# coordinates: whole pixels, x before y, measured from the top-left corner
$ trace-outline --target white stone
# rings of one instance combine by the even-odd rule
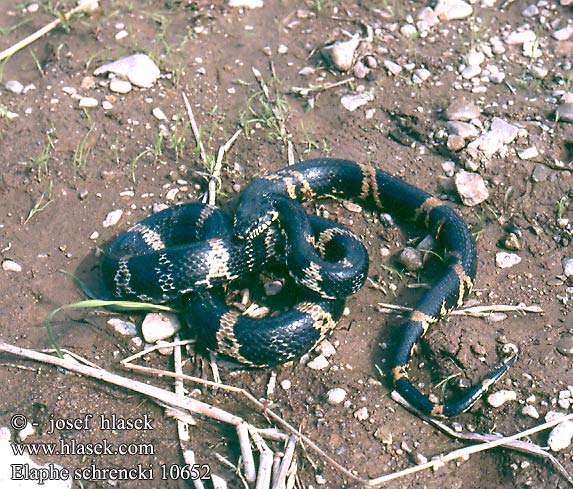
[[[13,260],[7,259],[2,262],[2,269],[5,271],[11,272],[15,272],[17,273],[22,272],[22,266]]]
[[[416,25],[420,30],[427,30],[435,25],[439,24],[439,19],[433,9],[429,7],[424,7],[417,13],[416,18],[418,22]]]
[[[482,152],[485,157],[489,158],[500,151],[504,145],[503,138],[498,132],[490,131],[484,134],[483,134],[475,140],[471,142],[468,146],[469,150],[474,150]]]
[[[114,36],[116,40],[121,40],[127,37],[128,37],[129,33],[124,29],[119,31]]]
[[[5,88],[10,91],[16,94],[21,94],[24,90],[24,85],[20,82],[16,80],[8,80],[5,84]]]
[[[573,257],[564,257],[561,261],[562,266],[564,275],[567,277],[573,276]]]
[[[569,420],[565,420],[553,428],[549,435],[548,441],[548,445],[551,451],[560,451],[568,447],[571,443],[573,436],[573,422]]]
[[[99,103],[97,99],[90,97],[83,97],[79,99],[79,107],[82,108],[92,108],[97,107]]]
[[[108,213],[102,224],[104,228],[111,227],[117,224],[121,218],[123,214],[123,210],[119,209],[117,209]]]
[[[468,65],[462,70],[461,74],[462,78],[466,79],[470,79],[475,77],[481,74],[482,70],[480,66],[478,65]]]
[[[181,329],[181,324],[178,318],[174,313],[150,313],[146,315],[142,323],[141,328],[143,337],[146,342],[152,344],[160,340],[165,340],[170,338]]]
[[[362,407],[355,411],[353,415],[356,419],[360,421],[364,421],[368,419],[369,417],[369,413],[367,407]]]
[[[489,193],[482,177],[478,174],[461,170],[454,176],[454,182],[458,193],[464,205],[470,206],[474,206],[484,201],[489,197]]]
[[[228,7],[239,8],[248,8],[250,9],[261,8],[265,5],[264,4],[263,0],[229,0],[228,5],[230,6]]]
[[[307,364],[308,367],[314,370],[322,370],[328,367],[329,363],[327,359],[322,355],[319,355],[316,357]]]
[[[561,41],[565,41],[569,39],[573,34],[573,25],[570,24],[565,27],[556,31],[554,31],[552,35],[556,40]]]
[[[439,0],[433,10],[440,20],[451,20],[462,19],[471,16],[473,12],[473,9],[471,5],[462,0]]]
[[[152,59],[144,53],[138,53],[120,59],[110,63],[105,64],[94,70],[94,75],[98,76],[110,72],[128,79],[132,84],[144,88],[150,88],[160,76],[160,70]]]
[[[127,336],[135,336],[137,333],[137,327],[134,323],[118,318],[111,318],[106,322],[113,327],[116,332],[122,335]]]
[[[113,108],[113,104],[110,102],[106,100],[105,99],[102,103],[102,108],[105,110],[111,110]]]
[[[341,99],[341,103],[345,108],[351,112],[373,100],[373,95],[369,92],[364,92],[362,93],[354,94],[350,94],[344,95]]]
[[[165,121],[168,119],[167,118],[163,111],[158,107],[157,107],[152,110],[152,114],[155,118],[159,120]]]
[[[336,350],[335,348],[330,341],[326,340],[324,340],[317,346],[316,351],[321,354],[326,358],[328,358],[335,355],[336,354]]]
[[[431,76],[431,72],[428,70],[424,68],[419,68],[414,70],[412,77],[412,81],[419,84],[424,82],[425,81]]]
[[[413,37],[413,36],[417,35],[418,31],[415,25],[407,23],[408,24],[404,24],[400,29],[400,32],[404,37],[409,38]]]
[[[531,43],[536,41],[537,37],[536,33],[532,29],[521,31],[514,31],[508,34],[505,38],[506,44],[513,45],[522,45],[526,43]]]
[[[507,402],[516,400],[517,396],[516,392],[511,390],[501,390],[491,394],[487,397],[487,401],[489,405],[495,408],[500,407]]]
[[[352,68],[355,53],[360,41],[356,36],[346,41],[342,41],[327,45],[321,48],[321,52],[324,57],[337,69],[340,71],[347,71]]]
[[[473,139],[479,135],[479,131],[477,127],[472,124],[467,122],[457,121],[448,121],[446,126],[450,134],[458,135],[466,139]]]
[[[346,392],[344,389],[340,388],[332,388],[334,389],[330,389],[327,393],[327,400],[329,404],[339,404],[343,402],[345,400],[346,396]]]
[[[522,258],[518,255],[514,253],[501,251],[503,252],[497,252],[495,258],[495,262],[497,267],[503,269],[507,268],[512,267],[518,264],[522,261]]]
[[[534,419],[538,419],[540,415],[539,414],[538,410],[533,406],[530,404],[528,404],[523,407],[522,412],[523,415],[530,417]]]
[[[112,92],[123,94],[129,93],[133,87],[129,81],[118,78],[115,78],[110,81],[109,87]]]
[[[479,118],[480,113],[480,109],[474,102],[463,99],[457,99],[452,101],[446,109],[446,116],[448,120],[470,121],[470,120]]]
[[[467,64],[471,66],[478,65],[480,65],[485,59],[485,54],[480,50],[479,50],[474,49],[470,50],[466,57]]]
[[[385,68],[388,70],[389,74],[393,75],[397,75],[401,73],[403,69],[401,66],[393,61],[389,60],[384,60],[383,63]]]
[[[539,152],[536,146],[531,146],[529,147],[519,151],[517,153],[520,159],[525,160],[533,159],[538,157],[539,156]]]
[[[289,379],[285,379],[280,382],[280,384],[281,388],[286,391],[288,391],[292,386],[292,384],[290,380]]]
[[[494,117],[491,124],[490,131],[497,133],[501,138],[504,144],[508,144],[514,141],[517,136],[519,132],[519,128],[509,123],[498,117]]]

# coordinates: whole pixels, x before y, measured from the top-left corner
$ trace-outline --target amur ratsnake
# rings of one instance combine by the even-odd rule
[[[477,262],[474,244],[468,228],[452,208],[424,191],[372,166],[342,159],[320,158],[295,164],[251,182],[241,194],[233,227],[217,208],[198,204],[173,206],[140,222],[114,240],[103,258],[103,278],[115,296],[148,301],[182,300],[186,317],[204,346],[249,366],[284,363],[302,355],[332,331],[341,316],[345,297],[357,291],[365,281],[368,265],[368,254],[358,240],[348,229],[331,221],[307,214],[299,203],[329,195],[358,202],[372,209],[381,209],[400,218],[412,220],[426,228],[446,251],[447,265],[434,286],[423,295],[405,322],[403,334],[394,353],[392,376],[396,390],[409,402],[421,411],[434,416],[451,416],[469,409],[515,360],[514,356],[506,359],[480,382],[465,391],[459,399],[442,404],[433,403],[415,387],[408,377],[407,369],[414,347],[432,323],[438,322],[453,309],[460,306],[473,285]],[[285,312],[262,319],[252,319],[226,306],[222,287],[230,281],[260,272],[269,262],[284,262],[297,284],[306,290],[304,299]]]

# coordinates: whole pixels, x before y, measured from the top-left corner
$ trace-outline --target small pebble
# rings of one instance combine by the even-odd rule
[[[92,108],[97,107],[99,103],[97,99],[90,97],[82,97],[81,99],[80,97],[78,104],[80,108]]]
[[[115,78],[110,81],[109,88],[112,92],[123,94],[129,93],[133,89],[132,85],[129,81],[118,78]]]
[[[567,333],[562,333],[559,338],[556,345],[556,350],[561,354],[565,356],[573,356],[573,334]]]
[[[104,228],[111,227],[117,224],[121,218],[123,214],[123,210],[120,209],[116,209],[116,210],[109,212],[104,220],[102,224]]]
[[[400,255],[399,260],[404,266],[407,270],[412,271],[420,270],[423,266],[423,256],[421,251],[417,249],[410,247],[405,247]]]
[[[137,326],[133,323],[129,321],[123,320],[119,318],[111,318],[106,322],[113,327],[116,332],[122,335],[127,336],[135,336],[137,333]]]
[[[321,50],[322,55],[337,69],[340,71],[349,71],[352,67],[355,54],[360,42],[359,38],[352,38],[346,41],[343,41],[324,46]]]
[[[390,60],[384,60],[383,65],[384,63],[384,67],[388,70],[389,74],[394,75],[399,75],[402,71],[402,67],[398,64]]]
[[[498,117],[494,117],[490,128],[490,132],[493,132],[499,135],[504,144],[509,144],[513,142],[519,133],[519,128],[514,125],[509,123],[502,119]]]
[[[307,363],[307,365],[310,369],[317,370],[323,370],[329,366],[329,363],[327,359],[322,355],[318,355],[318,356],[314,358],[314,359]]]
[[[22,272],[22,266],[16,262],[12,260],[8,259],[5,259],[2,263],[2,269],[5,271],[19,273],[17,272]]]
[[[447,130],[451,134],[460,136],[465,139],[471,139],[476,138],[479,134],[479,129],[471,123],[460,121],[448,121],[446,125]]]
[[[561,263],[564,275],[567,277],[573,276],[573,257],[566,257],[562,258]]]
[[[159,120],[165,121],[167,120],[167,116],[164,113],[160,108],[157,107],[152,110],[152,114],[155,118]]]
[[[533,159],[538,157],[539,156],[539,152],[537,148],[538,147],[532,146],[520,151],[517,153],[520,159],[525,160]]]
[[[326,340],[324,340],[317,346],[316,351],[321,354],[326,358],[328,358],[335,355],[336,354],[336,350],[335,348],[330,341]]]
[[[466,18],[472,15],[473,11],[472,5],[462,0],[439,0],[434,8],[434,11],[438,18],[443,21],[453,20]]]
[[[364,421],[368,419],[369,417],[369,413],[367,408],[366,407],[362,407],[355,411],[353,415],[356,419],[360,421]]]
[[[507,402],[516,400],[517,396],[516,392],[511,390],[501,390],[491,394],[487,397],[487,401],[489,405],[496,408],[500,407]]]
[[[5,84],[5,88],[10,91],[16,94],[21,94],[24,90],[24,85],[20,82],[16,80],[8,80]]]
[[[489,192],[482,177],[479,174],[468,172],[461,170],[454,176],[454,182],[458,193],[464,205],[471,206],[475,206],[488,199],[489,195]]]
[[[528,404],[523,407],[522,411],[521,411],[523,415],[530,417],[534,419],[539,419],[540,416],[538,411],[535,407],[530,404]]]
[[[292,386],[292,384],[290,380],[289,379],[285,379],[280,382],[280,384],[281,388],[286,391],[288,391]]]
[[[283,283],[279,280],[275,280],[273,281],[269,281],[264,283],[264,290],[266,295],[269,296],[273,296],[277,295],[281,291],[283,287]]]
[[[344,95],[341,99],[341,103],[345,108],[351,112],[373,100],[373,95],[369,92],[365,92],[357,94],[352,94]]]
[[[263,5],[263,0],[229,0],[227,4],[231,7],[238,8],[250,8],[248,9],[262,8],[264,4]]]
[[[152,344],[159,340],[165,340],[171,337],[181,329],[181,324],[178,318],[175,314],[165,313],[148,313],[145,317],[142,323],[141,328],[143,337],[146,342]]]
[[[462,121],[470,121],[479,118],[480,114],[480,110],[478,106],[473,102],[462,99],[457,99],[452,101],[446,109],[446,118],[451,121],[453,120]]]
[[[497,252],[495,258],[495,263],[497,267],[503,269],[512,267],[520,263],[522,259],[520,256],[514,253],[506,252]]]
[[[431,72],[428,70],[424,68],[418,68],[420,69],[415,69],[412,76],[412,81],[419,84],[424,82],[425,81],[431,76]]]
[[[160,76],[160,70],[152,59],[144,53],[136,53],[113,62],[105,64],[94,70],[94,75],[98,76],[110,72],[128,79],[132,84],[143,88],[150,88]]]
[[[547,443],[551,451],[560,451],[568,447],[571,443],[573,436],[573,422],[569,420],[565,420],[553,428],[549,435]]]
[[[386,427],[382,426],[382,427],[377,428],[375,432],[374,433],[374,437],[382,442],[383,444],[388,445],[392,445],[393,441],[393,435],[389,429],[390,428]]]
[[[346,392],[344,389],[340,388],[332,388],[334,389],[330,389],[327,393],[327,399],[329,404],[339,404],[343,402],[346,398]]]

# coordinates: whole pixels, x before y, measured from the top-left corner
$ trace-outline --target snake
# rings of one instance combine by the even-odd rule
[[[406,318],[393,358],[391,375],[395,390],[409,403],[421,412],[436,417],[454,416],[471,408],[508,369],[516,359],[515,354],[506,358],[480,381],[463,392],[458,398],[434,403],[414,385],[408,374],[408,367],[416,347],[431,325],[444,319],[452,310],[461,306],[473,287],[477,269],[476,249],[469,228],[452,207],[418,187],[371,165],[338,158],[316,158],[293,164],[273,173],[255,179],[242,191],[232,227],[213,207],[189,204],[170,208],[135,225],[111,244],[104,258],[104,277],[116,296],[162,301],[183,298],[187,319],[198,327],[198,336],[207,346],[248,366],[278,364],[298,357],[331,333],[342,315],[345,297],[357,291],[365,281],[368,258],[351,231],[333,221],[308,215],[302,207],[303,203],[327,196],[353,201],[373,210],[383,211],[402,219],[412,221],[429,231],[445,251],[445,267],[431,288],[426,291]],[[227,282],[261,270],[278,256],[283,258],[296,283],[305,290],[304,299],[285,312],[260,320],[249,318],[227,306],[222,288]],[[333,258],[326,258],[326,248],[334,248]]]

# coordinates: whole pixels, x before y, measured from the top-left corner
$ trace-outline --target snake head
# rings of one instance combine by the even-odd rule
[[[235,216],[234,223],[234,234],[239,239],[250,240],[255,238],[265,232],[277,219],[279,214],[274,205],[273,200],[270,195],[263,195],[253,199],[243,200],[240,205]]]

